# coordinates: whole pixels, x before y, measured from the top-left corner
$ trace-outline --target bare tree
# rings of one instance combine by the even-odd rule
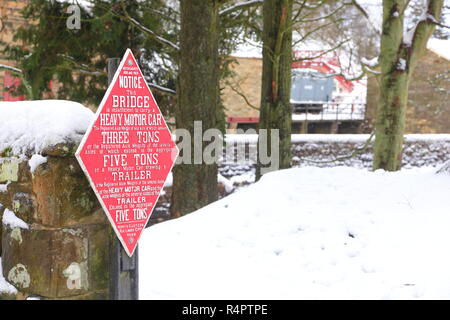
[[[425,51],[428,40],[434,31],[443,6],[443,0],[431,0],[423,1],[423,5],[412,26],[404,33],[405,13],[408,7],[409,1],[403,0],[383,0],[383,20],[381,37],[380,56],[379,60],[381,69],[380,84],[380,92],[376,122],[376,137],[374,149],[374,158],[373,169],[380,168],[391,171],[399,170],[401,166],[406,109],[407,107],[408,88],[411,76],[418,61]]]

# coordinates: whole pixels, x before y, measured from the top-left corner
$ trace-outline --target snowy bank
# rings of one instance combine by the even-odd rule
[[[89,125],[94,118],[94,114],[91,110],[76,102],[57,100],[42,100],[38,101],[0,102],[0,148],[0,152],[10,149],[13,155],[42,153],[47,148],[62,143],[79,143]]]
[[[343,167],[329,168],[304,167],[266,174],[261,181],[185,217],[155,225],[145,230],[140,245],[140,269],[148,271],[140,274],[140,295],[142,299],[371,299],[450,299],[450,256],[448,252],[450,217],[447,210],[450,206],[450,178],[447,174],[437,175],[432,168],[413,169],[392,173]]]

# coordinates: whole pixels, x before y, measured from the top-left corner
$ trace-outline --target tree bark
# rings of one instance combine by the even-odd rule
[[[403,39],[403,17],[393,17],[393,11],[400,12],[405,4],[405,0],[383,0],[383,28],[381,38],[381,48],[380,63],[381,69],[380,94],[379,105],[377,109],[376,132],[376,137],[374,151],[374,169],[382,168],[386,170],[394,171],[399,169],[401,164],[403,137],[407,98],[408,82],[408,78],[406,68],[398,68],[399,58],[399,48],[401,47]]]
[[[439,17],[443,4],[443,0],[429,0],[427,8],[427,17],[418,23],[410,42],[404,40],[403,29],[404,25],[402,13],[407,2],[403,0],[383,0],[383,22],[381,40],[380,64],[381,68],[380,95],[377,111],[376,126],[375,124],[376,138],[374,148],[374,156],[373,169],[383,169],[389,171],[395,171],[401,168],[405,119],[407,104],[409,80],[419,59],[423,54],[428,40],[436,27],[432,17]]]
[[[267,148],[267,154],[271,154],[271,134],[270,129],[278,129],[280,138],[279,149],[279,164],[280,168],[289,168],[291,160],[291,136],[292,114],[292,107],[290,103],[291,79],[292,51],[292,20],[293,0],[265,0],[263,6],[263,67],[259,130],[266,129],[268,133],[267,145],[261,146],[258,142],[258,156],[256,177],[258,180],[261,176],[261,170],[265,166],[260,162],[261,147]]]
[[[180,0],[181,19],[180,42],[180,68],[178,94],[178,104],[176,112],[176,127],[187,129],[191,135],[191,164],[181,164],[174,167],[174,177],[171,212],[172,217],[178,217],[196,210],[218,199],[217,175],[218,171],[217,164],[208,165],[204,164],[194,164],[193,160],[194,150],[194,121],[202,121],[202,131],[217,127],[219,99],[218,36],[218,0]],[[206,144],[202,143],[202,151]]]

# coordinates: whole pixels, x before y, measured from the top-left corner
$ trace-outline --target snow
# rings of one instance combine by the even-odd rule
[[[241,184],[250,184],[255,182],[255,174],[252,172],[245,172],[244,174],[238,175],[233,176],[229,179],[233,185],[233,187],[236,183],[238,185]]]
[[[450,174],[450,161],[448,161],[440,168],[439,169],[437,172],[437,173],[442,174]]]
[[[17,293],[17,289],[13,286],[7,282],[3,276],[2,268],[1,257],[0,258],[0,294],[4,293],[9,294],[15,294]]]
[[[429,19],[432,21],[436,21],[436,17],[428,14],[426,7],[428,1],[411,1],[405,13],[405,21],[404,42],[407,46],[411,45],[412,39],[418,23],[425,20]],[[369,19],[376,30],[377,30],[381,33],[383,13],[382,2],[381,0],[356,0],[369,15]],[[437,54],[449,60],[450,60],[450,45],[448,40],[430,39],[428,42],[428,48]],[[419,9],[421,13],[412,13],[412,5],[416,5],[416,10]],[[450,3],[449,0],[445,0],[444,5],[449,7]],[[399,14],[396,10],[393,14],[394,17],[399,17]],[[421,5],[421,7],[417,7],[417,3]]]
[[[250,4],[254,4],[258,3],[262,4],[263,0],[250,0],[246,1],[242,1],[235,3],[232,5],[224,9],[219,12],[219,15],[223,15],[227,13],[231,12],[239,8],[240,7],[246,6]]]
[[[363,57],[361,60],[362,63],[369,67],[375,67],[379,65],[379,58],[378,56],[371,59],[370,60]]]
[[[382,1],[380,0],[357,0],[357,3],[365,10],[368,15],[370,24],[370,26],[380,34],[381,32],[382,20],[383,16],[382,11]]]
[[[291,139],[292,143],[311,142],[338,142],[342,143],[344,142],[363,143],[371,136],[368,134],[292,134]],[[405,141],[412,142],[431,142],[450,141],[450,134],[404,134]],[[258,134],[227,134],[225,140],[226,144],[237,143],[246,143],[257,144]]]
[[[38,166],[47,162],[47,157],[37,154],[34,154],[28,161],[31,173],[33,174]]]
[[[443,58],[444,58],[450,61],[450,40],[444,40],[432,38],[428,40],[427,47],[427,48]]]
[[[218,176],[218,182],[223,184],[225,188],[225,191],[228,193],[232,192],[234,189],[233,182],[228,179],[224,177],[219,173]],[[173,176],[172,172],[170,172],[165,182],[164,187],[172,187],[173,185]]]
[[[419,142],[417,141],[430,142],[446,141],[450,140],[450,134],[408,134],[406,135],[405,136],[405,141],[413,142],[414,141]]]
[[[279,171],[267,174],[257,183],[184,217],[152,226],[144,231],[140,245],[140,269],[148,271],[140,274],[140,299],[450,299],[450,257],[448,253],[450,218],[448,214],[450,185],[448,175],[437,175],[432,168],[413,169],[390,173],[379,170],[374,172],[346,167],[325,168],[306,167]]]
[[[91,0],[57,0],[58,2],[63,3],[67,3],[68,6],[74,4],[79,6],[83,8],[89,13],[91,13],[92,10],[91,10],[94,5],[93,1]]]
[[[173,176],[172,172],[169,172],[169,173],[167,177],[165,182],[164,187],[172,187],[173,185]]]
[[[262,43],[255,42],[250,39],[246,39],[241,41],[241,42],[232,53],[231,55],[232,57],[241,58],[253,58],[262,59]]]
[[[0,62],[0,68],[12,71],[18,73],[22,73],[22,70],[14,67],[12,67],[8,65],[2,64]]]
[[[94,118],[94,113],[89,109],[78,103],[74,102],[58,100],[41,100],[39,101],[0,102],[0,112],[2,115],[0,119],[0,152],[8,147],[12,148],[12,153],[16,155],[28,153],[35,154],[41,153],[45,148],[59,143],[72,142],[78,143],[81,139],[89,125]]]
[[[234,189],[234,187],[233,182],[228,179],[224,177],[219,173],[218,176],[218,182],[224,185],[225,189],[225,190],[227,193],[231,193]]]
[[[408,47],[410,47],[412,44],[413,39],[416,32],[416,29],[420,21],[424,21],[426,18],[427,17],[423,16],[418,20],[416,24],[415,24],[410,28],[405,31],[403,35],[403,43]]]
[[[10,181],[7,182],[9,183],[4,184],[0,184],[0,193],[5,193],[7,192],[7,188],[10,183]],[[1,208],[1,203],[0,206]]]
[[[402,58],[400,58],[397,64],[397,69],[400,70],[404,70],[402,71],[406,70],[406,60]]]
[[[3,214],[2,223],[5,225],[10,226],[10,228],[14,228],[29,229],[29,227],[27,223],[26,223],[15,215],[14,212],[10,211],[9,209],[5,209],[4,213]]]

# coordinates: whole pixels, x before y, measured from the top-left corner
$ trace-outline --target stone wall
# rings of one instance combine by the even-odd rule
[[[326,167],[337,166],[347,166],[370,169],[372,165],[373,150],[372,143],[363,151],[352,157],[338,161],[332,161],[350,156],[356,150],[362,148],[369,137],[367,134],[339,134],[335,135],[325,134],[299,134],[292,136],[292,163],[293,167],[310,166]],[[402,164],[403,168],[410,168],[427,166],[440,167],[450,158],[450,134],[428,134],[416,135],[412,134],[405,136]],[[256,135],[227,135],[227,143],[235,143],[235,153],[223,158],[219,167],[220,173],[227,178],[231,178],[241,175],[247,175],[255,170],[255,162],[249,154],[256,154]],[[237,161],[238,147],[245,151],[246,161]],[[239,178],[234,180],[241,181]]]
[[[29,156],[10,156],[6,149],[0,158],[0,202],[3,208],[0,212],[2,227],[0,232],[1,240],[1,259],[4,278],[18,289],[17,298],[36,297],[43,299],[107,299],[109,294],[109,246],[113,237],[109,223],[97,199],[73,154],[76,145],[61,145],[43,153],[38,164]]]

